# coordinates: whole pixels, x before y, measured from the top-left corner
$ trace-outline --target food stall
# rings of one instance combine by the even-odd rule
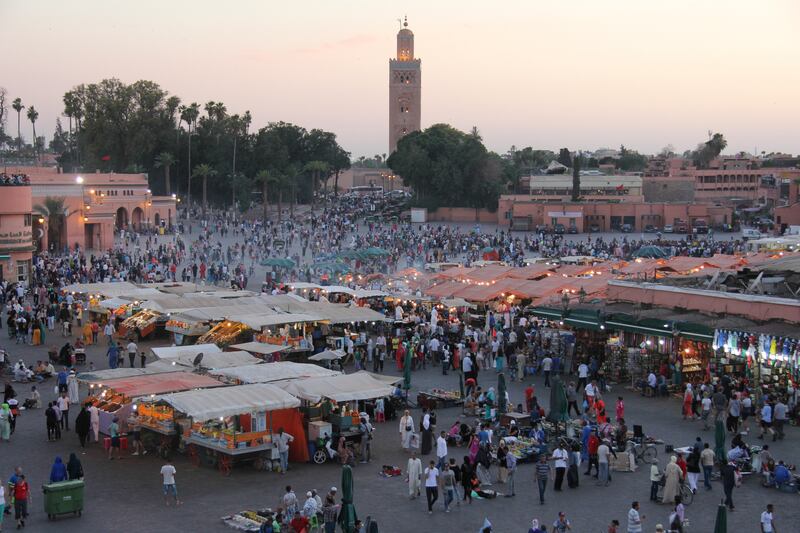
[[[159,326],[163,327],[166,321],[166,317],[160,313],[149,309],[145,309],[139,311],[122,321],[117,330],[119,337],[129,337],[138,340],[149,336],[154,333]]]
[[[452,391],[436,388],[426,391],[419,391],[417,398],[417,403],[419,407],[425,407],[429,409],[442,409],[457,406],[463,404],[464,400],[459,391]]]
[[[165,330],[172,333],[176,345],[189,345],[193,344],[195,340],[208,332],[212,328],[206,320],[199,320],[180,314],[177,315],[173,315],[166,321]]]
[[[198,344],[212,343],[221,346],[226,346],[249,339],[252,339],[253,333],[252,329],[244,323],[231,320],[223,320],[215,325],[206,333],[200,336],[197,340]]]
[[[156,374],[147,374],[108,380],[94,383],[94,387],[90,387],[90,395],[85,401],[99,408],[100,424],[100,431],[107,435],[108,428],[115,416],[119,423],[127,420],[133,408],[133,399],[199,388],[219,387],[225,385],[218,380],[209,377],[187,372],[165,372]]]
[[[329,457],[323,448],[326,435],[334,441],[343,436],[349,442],[360,441],[362,434],[353,428],[358,426],[361,413],[358,402],[382,398],[393,395],[394,388],[384,381],[376,379],[367,372],[362,371],[352,374],[340,374],[336,376],[278,382],[275,384],[304,402],[300,409],[304,415],[309,437],[314,445],[313,459],[316,464],[324,463]]]
[[[156,400],[154,409],[158,409],[155,424],[162,425],[163,419],[171,414],[182,431],[189,457],[196,466],[205,463],[217,467],[223,475],[229,475],[235,463],[251,461],[258,470],[273,469],[273,461],[279,458],[274,441],[274,435],[280,427],[295,438],[290,445],[290,457],[303,461],[307,460],[307,446],[302,431],[301,418],[296,409],[300,404],[298,399],[274,385],[260,383],[213,389],[194,390],[164,395]]]

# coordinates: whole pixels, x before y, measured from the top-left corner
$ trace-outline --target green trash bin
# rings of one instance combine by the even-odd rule
[[[44,506],[44,510],[50,520],[58,515],[70,513],[81,515],[83,509],[84,495],[84,480],[67,481],[47,484],[42,486]]]

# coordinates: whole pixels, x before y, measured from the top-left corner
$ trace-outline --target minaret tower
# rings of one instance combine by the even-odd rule
[[[414,58],[414,33],[408,29],[407,17],[403,23],[403,28],[397,33],[397,50],[395,59],[390,59],[389,124],[389,153],[395,151],[399,140],[406,134],[420,129],[421,119],[421,61]]]

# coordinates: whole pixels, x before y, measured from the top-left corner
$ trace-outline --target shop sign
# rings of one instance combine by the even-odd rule
[[[30,244],[32,241],[32,231],[29,229],[25,229],[17,232],[12,232],[0,233],[0,245],[26,244]]]

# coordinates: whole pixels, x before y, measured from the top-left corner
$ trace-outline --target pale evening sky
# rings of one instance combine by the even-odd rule
[[[0,0],[0,16],[5,52],[0,60],[0,85],[41,112],[36,128],[49,136],[63,107],[62,94],[74,85],[116,76],[126,82],[149,78],[187,102],[223,101],[231,113],[252,110],[255,128],[280,120],[331,130],[354,156],[385,153],[388,145],[388,59],[394,54],[398,19],[407,14],[416,38],[416,55],[422,59],[422,127],[443,121],[465,130],[477,125],[489,148],[502,152],[513,144],[519,147],[589,149],[625,146],[652,153],[669,143],[682,151],[705,139],[707,130],[722,131],[729,140],[728,152],[746,150],[800,152],[800,41],[797,37],[800,3],[795,0],[673,0],[665,2],[635,0],[413,1],[300,0],[296,1],[116,0]],[[11,111],[9,131],[16,134],[16,115]],[[23,134],[30,139],[30,124],[23,120]]]

